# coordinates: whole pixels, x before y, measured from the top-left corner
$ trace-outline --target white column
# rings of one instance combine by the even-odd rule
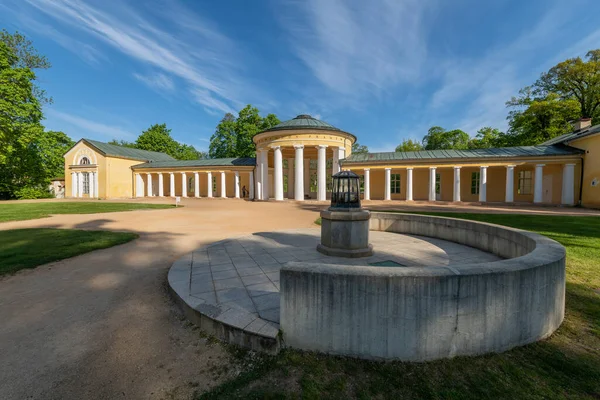
[[[574,187],[575,177],[575,164],[565,164],[563,167],[562,197],[561,202],[564,205],[573,205],[575,202],[574,197],[574,193],[575,185]]]
[[[542,203],[543,197],[543,168],[546,164],[537,164],[535,167],[535,171],[534,194],[534,203]]]
[[[207,173],[207,181],[208,179],[207,188],[207,196],[208,198],[212,198],[213,196],[213,183],[212,174],[209,170]]]
[[[341,160],[345,158],[345,148],[343,147],[336,147],[338,148],[333,148],[333,154],[332,171],[332,175],[336,174],[336,173],[340,172],[341,168],[340,167],[340,160]]]
[[[295,183],[294,192],[294,197],[296,201],[304,201],[304,160],[303,153],[304,145],[294,145],[295,151],[295,174],[294,185]]]
[[[279,201],[283,201],[283,168],[281,148],[279,145],[274,148],[274,183],[275,189],[274,193],[275,197],[275,200]]]
[[[391,168],[385,168],[385,181],[384,196],[384,200],[391,200]]]
[[[318,152],[317,169],[317,201],[326,201],[326,151],[327,145],[317,145]]]
[[[72,172],[71,175],[71,197],[77,197],[77,174],[74,172]]]
[[[146,173],[147,177],[147,195],[148,197],[152,197],[153,196],[152,179],[151,173]]]
[[[505,202],[510,203],[514,201],[514,171],[515,165],[507,165],[506,168],[506,183],[505,198]]]
[[[294,198],[294,186],[295,188],[294,179],[294,159],[290,158],[288,160],[287,178],[288,176],[288,191],[287,195],[288,199],[290,199]]]
[[[235,198],[240,198],[240,184],[239,173],[240,172],[236,171],[234,173],[234,188]]]
[[[412,201],[413,199],[413,168],[407,168],[407,191],[406,200],[408,201]]]
[[[364,200],[370,200],[370,169],[365,167],[364,172]]]
[[[182,179],[182,197],[187,197],[187,186],[188,188],[187,176],[185,172],[183,172],[181,173]]]
[[[94,172],[94,192],[96,197],[99,198],[99,191],[98,176],[99,178],[98,172]]]
[[[164,188],[163,175],[162,173],[158,173],[158,193],[159,197],[164,197]]]
[[[175,182],[174,173],[169,173],[170,181],[170,197],[175,197]]]
[[[430,167],[429,170],[430,170],[429,179],[429,191],[428,200],[432,202],[437,200],[436,199],[436,167]]]
[[[256,167],[256,199],[258,200],[262,200],[262,174],[263,166],[262,168],[263,159],[262,150],[257,150],[256,155],[256,161],[257,159]]]
[[[199,174],[198,172],[194,172],[194,197],[198,198],[200,197],[199,184]]]
[[[221,196],[222,198],[226,198],[226,176],[224,171],[220,171],[221,183],[220,188]]]
[[[269,200],[269,185],[268,162],[268,149],[264,149],[262,152],[262,168],[261,172],[262,194],[262,200]]]
[[[83,197],[83,176],[82,172],[78,172],[78,197]]]
[[[254,173],[255,172],[251,171],[249,173],[249,198],[250,200],[254,200],[255,195],[254,184]]]
[[[460,202],[461,200],[460,185],[460,177],[461,167],[455,165],[454,170],[454,180],[453,201],[456,202]]]
[[[486,202],[487,200],[487,166],[480,166],[480,177],[479,198],[479,202]]]
[[[136,182],[136,197],[143,197],[144,195],[144,187],[143,180],[141,176],[141,174],[137,173],[135,174]]]
[[[88,172],[89,188],[89,196],[90,198],[94,198],[95,196],[95,190],[94,177],[95,173],[93,172]]]

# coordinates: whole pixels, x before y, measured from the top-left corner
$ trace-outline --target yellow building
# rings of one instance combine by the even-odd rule
[[[327,200],[331,189],[331,176],[343,168],[360,174],[363,200],[383,200],[515,203],[600,206],[600,125],[592,127],[589,119],[579,120],[573,132],[537,146],[467,150],[436,150],[430,151],[351,154],[356,136],[306,115],[300,115],[254,136],[257,158],[234,158],[179,161],[165,154],[134,149],[83,139],[65,154],[66,197],[116,198],[153,196],[218,197],[283,200],[287,198],[299,201],[308,199]]]

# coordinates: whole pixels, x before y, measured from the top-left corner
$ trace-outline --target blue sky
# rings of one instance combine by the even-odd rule
[[[600,1],[508,0],[402,0],[372,1],[352,0],[260,1],[106,0],[1,0],[0,5],[0,27],[25,33],[52,63],[52,69],[38,73],[42,85],[54,99],[54,104],[45,108],[47,129],[64,131],[75,140],[85,137],[105,141],[115,138],[133,141],[150,124],[166,122],[176,139],[206,151],[211,134],[226,111],[236,112],[248,103],[257,106],[262,114],[275,113],[282,121],[306,112],[354,134],[373,151],[391,151],[404,138],[421,139],[432,124],[449,129],[460,128],[473,135],[484,125],[506,129],[506,101],[524,86],[533,83],[540,73],[567,57],[582,56],[590,49],[600,48]]]

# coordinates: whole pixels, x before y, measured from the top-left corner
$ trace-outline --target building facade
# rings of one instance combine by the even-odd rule
[[[165,154],[134,149],[83,139],[65,154],[65,195],[74,198],[110,198],[166,196],[197,197],[246,198],[254,200],[328,200],[331,189],[331,175],[343,169],[351,170],[361,176],[361,197],[365,200],[384,200],[500,203],[531,203],[535,204],[600,206],[600,125],[590,126],[590,120],[582,120],[577,123],[573,132],[537,146],[467,150],[438,150],[426,151],[352,154],[352,145],[357,141],[355,136],[308,115],[301,115],[254,136],[257,158],[235,158],[178,161]]]

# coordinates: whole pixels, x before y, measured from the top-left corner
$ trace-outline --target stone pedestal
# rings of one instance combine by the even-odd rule
[[[369,243],[369,226],[370,212],[362,209],[348,210],[338,211],[330,209],[321,212],[321,244],[317,245],[317,250],[322,253],[331,256],[354,258],[372,256],[372,247]]]

